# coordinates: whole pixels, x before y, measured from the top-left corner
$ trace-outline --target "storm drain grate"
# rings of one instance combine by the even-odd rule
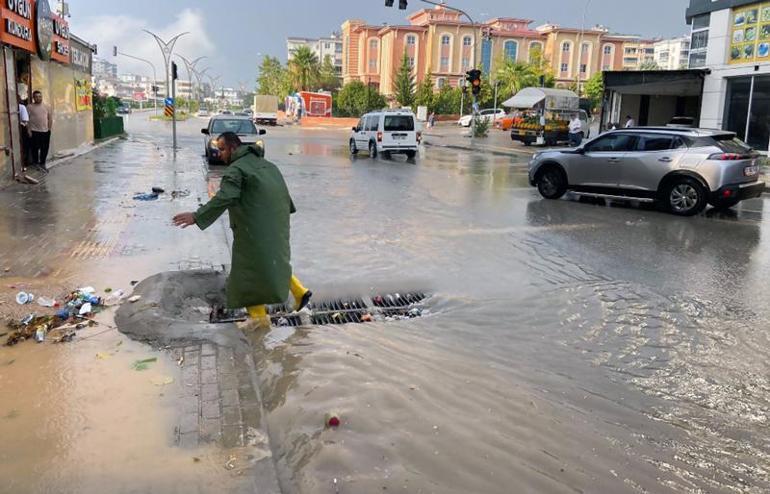
[[[423,304],[428,295],[421,292],[410,292],[402,294],[397,293],[347,299],[337,299],[311,303],[301,312],[295,312],[286,304],[273,305],[268,307],[268,313],[274,326],[290,326],[295,327],[303,325],[332,325],[410,319],[422,316],[424,311]],[[245,309],[233,310],[218,306],[213,308],[210,317],[210,323],[228,323],[242,321],[248,317]]]

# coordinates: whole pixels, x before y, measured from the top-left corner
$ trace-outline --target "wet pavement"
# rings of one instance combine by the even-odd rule
[[[524,158],[427,146],[413,162],[347,156],[347,132],[273,127],[265,138],[268,156],[281,167],[298,208],[292,231],[294,271],[318,293],[356,296],[374,290],[430,290],[427,317],[406,321],[286,329],[250,335],[272,450],[284,493],[386,492],[445,493],[570,492],[671,492],[758,493],[770,490],[770,448],[768,440],[768,311],[764,290],[770,275],[766,196],[743,203],[733,212],[678,218],[632,204],[601,205],[573,199],[545,202],[527,184]],[[182,149],[174,162],[157,127],[133,115],[127,125],[132,136],[54,170],[39,188],[2,190],[2,262],[12,269],[7,276],[49,278],[61,283],[118,288],[165,270],[216,267],[228,261],[225,222],[206,232],[173,230],[168,219],[173,212],[191,209],[208,195],[199,120],[180,124]],[[0,438],[0,476],[15,479],[8,492],[33,491],[93,492],[106,478],[124,493],[156,485],[205,491],[232,478],[219,465],[215,450],[197,464],[171,441],[174,384],[161,393],[141,378],[98,368],[124,357],[117,368],[149,350],[112,332],[66,346],[26,345],[0,351]],[[130,197],[155,185],[192,191],[189,197],[136,204]],[[343,424],[337,429],[324,429],[324,416],[338,412]],[[116,346],[124,349],[102,363],[93,354]],[[121,399],[114,401],[92,396],[99,385]],[[157,372],[173,376],[173,359],[166,360]],[[110,447],[118,452],[113,462],[96,456]]]

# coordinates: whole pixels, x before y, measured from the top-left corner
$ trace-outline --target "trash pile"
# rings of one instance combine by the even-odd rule
[[[160,195],[166,193],[165,189],[158,187],[152,187],[150,193],[144,192],[138,192],[133,195],[133,200],[142,201],[153,201],[158,199]],[[190,195],[190,191],[186,189],[184,190],[175,190],[170,193],[171,200],[186,197]]]
[[[26,305],[31,304],[36,300],[41,307],[52,308],[56,310],[54,315],[39,315],[31,313],[18,321],[8,321],[8,328],[12,330],[5,344],[11,346],[32,338],[40,344],[48,338],[55,343],[59,343],[72,341],[79,330],[97,325],[96,321],[92,320],[93,316],[110,306],[119,304],[127,297],[123,290],[118,290],[114,292],[110,289],[104,290],[111,293],[106,297],[97,296],[94,287],[83,287],[67,294],[60,302],[51,298],[43,297],[36,298],[34,294],[22,291],[17,294],[16,301],[19,305]]]

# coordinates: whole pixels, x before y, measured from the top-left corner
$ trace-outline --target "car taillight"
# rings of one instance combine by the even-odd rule
[[[422,131],[417,131],[416,135],[418,144],[420,142],[421,142]]]
[[[749,159],[752,157],[748,155],[733,153],[716,153],[711,155],[710,155],[708,159],[712,160],[731,161],[735,161]]]
[[[377,142],[382,142],[383,134],[382,132],[377,132]]]

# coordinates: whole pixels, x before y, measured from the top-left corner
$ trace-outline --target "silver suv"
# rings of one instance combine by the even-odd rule
[[[532,186],[536,186],[543,197],[556,200],[569,191],[579,194],[618,199],[631,199],[647,202],[656,202],[673,214],[688,216],[698,214],[709,204],[718,208],[730,208],[742,200],[760,196],[764,189],[764,183],[759,180],[759,163],[760,155],[730,132],[715,130],[642,127],[607,132],[577,148],[565,150],[549,150],[536,153],[529,164],[529,181]]]

